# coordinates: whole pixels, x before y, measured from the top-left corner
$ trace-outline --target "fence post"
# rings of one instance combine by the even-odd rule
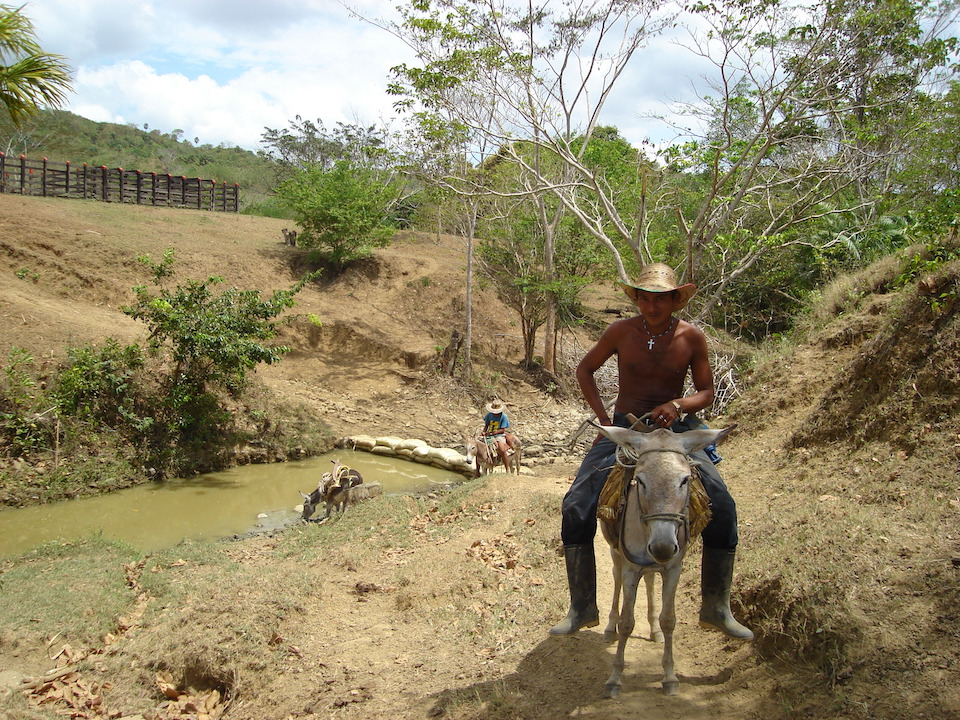
[[[0,152],[0,193],[6,193],[6,156],[4,152]]]
[[[157,172],[151,172],[151,204],[156,207],[157,183]]]
[[[26,159],[25,155],[20,154],[20,194],[24,194],[26,181],[27,172],[26,167]]]
[[[137,197],[136,204],[141,205],[142,180],[142,172],[137,169],[136,189]]]
[[[41,187],[41,196],[46,198],[47,194],[47,179],[48,161],[46,157],[42,157],[42,162]]]
[[[108,175],[107,168],[104,164],[101,167],[101,198],[103,202],[109,202],[108,191]]]
[[[70,194],[70,181],[71,165],[70,161],[66,161],[66,168],[64,190],[64,196],[69,198]]]

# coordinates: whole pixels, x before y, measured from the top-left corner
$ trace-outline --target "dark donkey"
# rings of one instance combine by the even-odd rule
[[[322,502],[326,504],[326,515],[320,520],[327,520],[335,509],[341,513],[345,512],[350,496],[351,489],[363,483],[362,475],[357,471],[342,464],[337,460],[332,460],[333,468],[331,472],[323,474],[317,488],[309,495],[301,493],[304,499],[302,515],[302,519],[310,520],[318,505]]]

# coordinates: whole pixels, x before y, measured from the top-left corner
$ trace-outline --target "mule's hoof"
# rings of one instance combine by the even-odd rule
[[[662,684],[663,693],[669,696],[676,695],[678,692],[679,681],[669,681],[671,682],[664,681]]]
[[[607,697],[611,699],[615,699],[619,698],[621,691],[621,684],[608,684],[605,686],[607,693]]]
[[[618,638],[616,630],[604,630],[604,641],[610,643],[615,642]]]
[[[652,632],[651,641],[658,644],[664,644],[664,635],[662,631],[658,631],[653,633]]]

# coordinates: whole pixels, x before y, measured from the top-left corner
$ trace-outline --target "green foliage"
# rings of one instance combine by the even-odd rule
[[[270,364],[279,361],[289,348],[267,344],[276,334],[276,316],[294,305],[294,297],[313,276],[307,276],[289,290],[277,290],[269,299],[261,299],[259,291],[231,288],[217,294],[211,289],[223,280],[213,276],[205,281],[189,280],[171,289],[164,284],[173,272],[174,252],[168,249],[161,262],[155,263],[145,256],[139,259],[151,270],[155,290],[142,285],[135,288],[136,304],[122,308],[126,314],[145,323],[150,331],[148,354],[159,360],[162,371],[156,378],[159,388],[150,443],[156,465],[166,466],[176,447],[221,438],[223,429],[229,426],[229,414],[220,406],[217,391],[238,394],[244,387],[247,372],[260,363]]]
[[[9,456],[20,457],[43,447],[49,447],[51,438],[48,415],[50,408],[45,407],[44,393],[37,380],[34,358],[27,352],[14,346],[9,353],[0,378],[0,438]]]
[[[960,259],[960,247],[954,242],[938,239],[927,244],[920,250],[908,256],[901,272],[895,282],[895,287],[899,288],[916,281],[920,277],[937,271],[945,264]]]
[[[38,44],[33,24],[22,12],[25,6],[18,7],[0,5],[0,101],[15,126],[20,126],[25,118],[39,111],[41,105],[62,106],[71,88],[70,67],[62,56],[44,52]]]
[[[144,367],[144,358],[140,346],[135,344],[122,347],[116,339],[108,338],[101,349],[90,346],[67,349],[68,362],[58,375],[53,395],[61,412],[81,419],[99,422],[115,429],[131,423],[141,428],[145,420],[137,415],[136,405],[138,397],[136,375]]]
[[[369,167],[388,167],[391,161],[387,145],[387,134],[384,129],[373,126],[363,126],[338,122],[334,130],[328,132],[322,120],[310,121],[297,116],[285,130],[279,130],[267,128],[262,136],[263,151],[262,155],[276,161],[281,178],[290,177],[297,170],[305,170],[314,165],[326,170],[333,168],[337,163],[346,162],[352,166]]]
[[[272,347],[264,343],[275,335],[274,317],[294,305],[294,296],[304,285],[306,278],[289,290],[275,291],[271,299],[261,300],[259,291],[230,288],[217,295],[212,292],[212,287],[221,283],[223,278],[212,277],[204,281],[191,280],[170,290],[162,282],[172,274],[174,251],[169,249],[160,263],[154,263],[147,256],[138,259],[151,270],[156,288],[153,292],[143,285],[134,288],[137,298],[136,305],[122,308],[126,314],[145,323],[150,331],[149,351],[154,355],[163,354],[172,364],[170,379],[174,386],[201,388],[220,385],[232,391],[241,389],[246,372],[260,363],[272,364],[289,350],[281,346]]]
[[[34,283],[37,283],[39,280],[39,274],[35,271],[25,267],[19,268],[16,273],[16,278],[23,280],[29,280]]]
[[[316,163],[295,172],[292,177],[281,184],[278,192],[283,201],[292,208],[297,223],[303,230],[298,238],[298,245],[310,249],[314,249],[336,269],[341,269],[350,262],[368,256],[373,249],[387,245],[395,231],[389,221],[399,194],[393,183],[381,179],[380,173],[370,168],[353,165],[346,161],[338,161],[330,169]]]
[[[524,363],[533,363],[536,334],[546,319],[547,293],[553,290],[558,321],[562,325],[576,324],[579,319],[579,294],[588,284],[597,279],[601,267],[596,244],[581,233],[578,225],[569,217],[560,223],[554,231],[555,254],[554,277],[548,280],[545,268],[543,229],[530,206],[517,206],[507,222],[496,221],[483,223],[479,233],[485,238],[477,247],[481,272],[495,289],[501,301],[519,315],[524,344]]]

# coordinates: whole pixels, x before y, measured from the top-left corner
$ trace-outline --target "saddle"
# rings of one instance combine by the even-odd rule
[[[632,476],[623,465],[617,463],[610,472],[601,491],[596,515],[600,521],[618,528],[621,511],[626,504],[626,497],[629,481]],[[692,465],[693,472],[690,487],[689,514],[690,542],[696,539],[711,520],[712,516],[709,497],[706,492],[698,469]]]

